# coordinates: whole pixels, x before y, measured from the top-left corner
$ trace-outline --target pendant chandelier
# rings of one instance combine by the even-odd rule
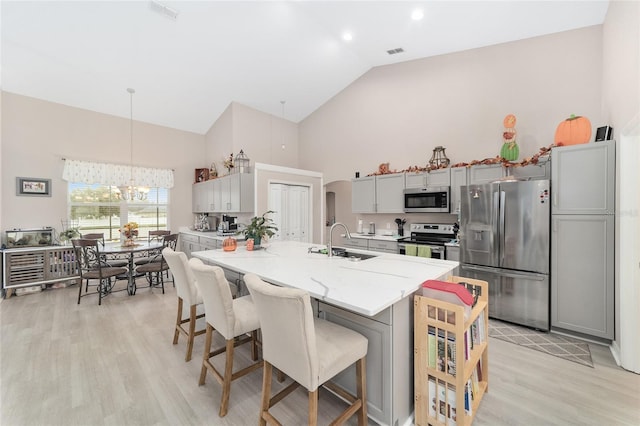
[[[136,186],[133,177],[133,95],[136,91],[132,88],[127,88],[127,91],[130,95],[130,177],[129,184],[125,186],[119,186],[117,192],[117,196],[121,199],[126,201],[135,200],[143,201],[147,199],[149,188],[141,186]]]

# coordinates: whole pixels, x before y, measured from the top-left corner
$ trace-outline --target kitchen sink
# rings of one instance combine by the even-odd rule
[[[355,261],[366,260],[372,258],[377,257],[377,255],[373,255],[353,252],[349,251],[344,248],[334,247],[333,250],[333,255],[337,257],[344,257],[350,260]]]

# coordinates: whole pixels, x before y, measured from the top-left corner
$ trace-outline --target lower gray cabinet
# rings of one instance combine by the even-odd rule
[[[553,215],[552,220],[551,305],[551,326],[605,339],[613,340],[614,336],[614,215]]]
[[[406,423],[413,411],[413,297],[407,297],[373,317],[367,317],[318,301],[318,316],[324,319],[357,331],[368,339],[368,347],[366,369],[368,416],[380,425],[397,425]],[[347,390],[355,393],[355,365],[336,375],[334,381]]]

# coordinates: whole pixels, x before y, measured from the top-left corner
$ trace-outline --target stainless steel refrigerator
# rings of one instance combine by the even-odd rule
[[[486,280],[489,284],[489,316],[495,318],[543,330],[549,330],[550,305],[549,301],[550,293],[549,281],[550,261],[550,180],[532,180],[494,183],[481,185],[468,185],[461,188],[460,267],[462,276]]]

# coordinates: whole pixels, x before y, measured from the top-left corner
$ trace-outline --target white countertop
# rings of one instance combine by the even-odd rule
[[[239,246],[237,250],[232,252],[225,252],[221,249],[195,252],[192,255],[205,261],[242,273],[254,273],[269,282],[283,286],[299,288],[308,291],[313,297],[355,312],[368,316],[373,316],[419,289],[423,282],[430,279],[444,279],[457,266],[458,262],[349,249],[350,252],[373,254],[377,257],[356,262],[342,257],[331,257],[316,253],[308,253],[309,247],[326,247],[312,244],[287,241],[270,243],[268,247],[254,251],[247,251],[244,246]]]

